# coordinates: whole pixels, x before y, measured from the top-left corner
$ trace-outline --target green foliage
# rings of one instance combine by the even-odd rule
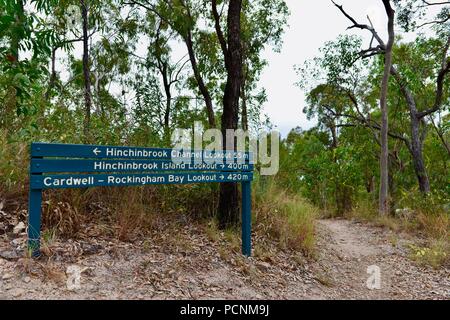
[[[288,172],[296,172],[296,178],[290,178],[290,184],[296,187],[315,203],[325,208],[331,207],[339,213],[350,210],[360,201],[374,201],[377,197],[380,115],[378,107],[379,86],[383,72],[384,63],[382,54],[371,59],[360,60],[361,40],[353,36],[340,36],[335,41],[327,42],[320,51],[320,55],[297,69],[300,79],[298,85],[306,92],[307,104],[303,111],[309,119],[317,119],[317,126],[307,132],[293,131],[285,141],[290,159],[300,160],[286,163]],[[404,202],[404,194],[415,192],[418,188],[409,142],[411,134],[411,114],[404,97],[400,83],[391,77],[388,94],[390,143],[389,169],[392,208],[411,207],[410,199]],[[426,37],[421,35],[411,42],[403,42],[399,39],[393,51],[394,64],[414,96],[418,111],[429,109],[435,102],[436,78],[442,64],[443,54],[447,41],[446,37]],[[422,122],[423,129],[425,160],[433,194],[440,194],[440,206],[448,202],[448,187],[449,175],[448,166],[449,162],[448,151],[443,141],[448,140],[448,129],[444,119],[447,115],[449,102],[449,87],[447,79],[444,84],[443,106],[436,114]],[[423,199],[431,209],[434,205],[430,199],[437,199],[434,195]]]

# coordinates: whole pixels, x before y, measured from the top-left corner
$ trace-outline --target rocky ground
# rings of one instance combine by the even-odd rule
[[[240,255],[238,245],[225,234],[211,236],[203,226],[187,222],[176,224],[143,240],[127,243],[100,237],[87,237],[82,240],[52,241],[44,250],[45,256],[38,260],[27,259],[24,253],[15,249],[24,247],[25,234],[20,232],[0,236],[0,299],[450,299],[450,270],[446,267],[436,270],[430,267],[420,266],[408,258],[407,244],[415,240],[403,235],[395,235],[388,230],[346,220],[319,220],[317,230],[317,255],[306,260],[300,253],[279,250],[274,243],[254,236],[255,254],[252,258],[244,258]],[[379,270],[380,278],[379,289],[367,289],[367,279],[374,274],[366,272]],[[79,287],[73,276],[81,273]]]

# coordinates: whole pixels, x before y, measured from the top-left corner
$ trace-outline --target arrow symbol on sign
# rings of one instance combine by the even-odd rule
[[[220,179],[224,179],[224,175],[220,175],[219,177]]]
[[[94,154],[97,155],[102,152],[96,147],[93,151]]]

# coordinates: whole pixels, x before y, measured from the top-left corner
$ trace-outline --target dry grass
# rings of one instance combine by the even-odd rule
[[[441,266],[450,264],[450,249],[449,242],[444,240],[432,240],[427,247],[423,247],[414,245],[410,245],[410,257],[414,260],[420,264],[430,265],[435,268],[439,268]]]
[[[285,191],[274,182],[270,181],[263,190],[257,190],[256,195],[256,221],[260,230],[278,240],[279,244],[282,248],[298,250],[309,256],[313,256],[315,241],[314,235],[315,229],[315,221],[319,214],[319,211],[299,196],[290,194]]]
[[[29,162],[29,145],[25,143],[21,143],[8,141],[5,134],[0,130],[0,185],[4,188],[4,192],[9,194],[22,192],[25,181],[28,181],[28,170],[27,170]]]
[[[424,231],[430,238],[437,239],[449,239],[450,223],[450,214],[443,212],[437,212],[433,214],[427,214],[422,212],[418,212],[416,216],[417,228]]]
[[[368,202],[361,202],[353,211],[346,214],[346,217],[362,221],[367,221],[379,227],[385,227],[396,232],[407,232],[413,234],[419,234],[424,238],[425,244],[420,246],[414,245],[410,245],[410,257],[418,263],[431,265],[436,268],[449,263],[450,249],[450,244],[449,240],[450,234],[450,215],[439,206],[433,204],[431,199],[428,203],[422,200],[415,206],[413,205],[409,206],[408,215],[404,216],[380,216],[375,207]],[[391,242],[396,246],[397,240],[392,238]],[[407,207],[403,200],[403,205]]]

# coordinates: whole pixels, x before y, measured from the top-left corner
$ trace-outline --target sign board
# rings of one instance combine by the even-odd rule
[[[160,159],[173,160],[177,158],[197,161],[202,160],[207,163],[222,162],[224,161],[251,162],[251,154],[247,152],[229,151],[193,150],[158,148],[128,147],[109,146],[87,145],[65,144],[37,143],[31,144],[31,154],[35,157],[54,157],[77,158],[91,158],[114,159],[145,159],[149,160]]]
[[[175,149],[86,145],[37,143],[31,143],[29,214],[28,245],[34,256],[38,256],[40,249],[40,239],[42,190],[49,189],[128,186],[170,184],[240,182],[242,186],[242,253],[249,257],[251,253],[251,182],[253,178],[252,154],[244,152],[224,151],[187,151]]]

